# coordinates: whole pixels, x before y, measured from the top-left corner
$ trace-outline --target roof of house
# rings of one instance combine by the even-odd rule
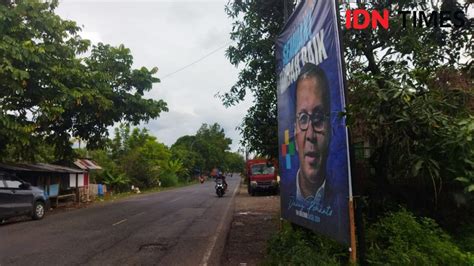
[[[61,173],[83,173],[83,171],[81,170],[68,167],[64,166],[50,164],[44,163],[0,163],[0,169],[12,171],[23,172],[38,172]]]
[[[81,169],[86,170],[101,170],[102,168],[95,162],[89,159],[77,159],[74,163],[75,165]]]

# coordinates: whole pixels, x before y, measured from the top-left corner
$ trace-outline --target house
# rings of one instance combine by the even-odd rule
[[[102,168],[95,162],[89,159],[77,159],[74,163],[75,166],[80,169],[84,171],[84,174],[80,180],[79,178],[79,186],[88,186],[90,182],[90,175],[91,171],[97,170],[101,170]]]
[[[42,188],[49,197],[52,203],[56,202],[56,207],[60,199],[67,198],[73,198],[76,203],[79,199],[79,188],[82,183],[83,185],[83,179],[85,171],[81,169],[76,169],[58,165],[43,163],[0,163],[0,171],[6,172],[14,175],[24,181],[29,183],[34,186]]]
[[[97,163],[90,159],[81,158],[74,161],[74,166],[83,171],[84,171],[83,176],[79,175],[78,183],[79,190],[80,200],[84,202],[91,201],[95,196],[103,194],[106,190],[106,187],[100,184],[91,184],[91,172],[103,169]],[[73,176],[70,177],[73,179]]]

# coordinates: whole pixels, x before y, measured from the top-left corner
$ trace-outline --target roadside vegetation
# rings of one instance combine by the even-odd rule
[[[281,231],[269,240],[266,260],[264,261],[263,265],[340,265],[343,263],[347,263],[348,259],[347,247],[346,247],[332,240],[318,234],[314,234],[306,229],[301,227],[294,226],[284,221]]]
[[[98,148],[103,146],[110,126],[122,122],[136,125],[157,118],[163,112],[169,111],[165,101],[145,98],[144,94],[152,89],[154,83],[160,82],[155,76],[159,69],[155,67],[149,69],[145,67],[133,68],[133,53],[123,45],[113,46],[103,43],[93,44],[79,35],[81,28],[73,21],[63,19],[54,13],[60,1],[0,1],[0,161],[43,161],[71,159],[74,155],[70,140],[76,138],[87,142],[89,148]]]
[[[161,81],[155,76],[159,68],[133,67],[132,51],[123,45],[113,46],[102,43],[94,44],[80,36],[81,27],[73,21],[63,19],[54,13],[60,1],[7,1],[0,1],[0,100],[0,162],[42,162],[69,165],[75,158],[84,157],[95,159],[103,169],[92,173],[91,181],[105,184],[115,194],[130,191],[132,185],[143,191],[164,187],[172,187],[193,182],[193,177],[218,166],[222,171],[241,172],[244,164],[242,156],[230,151],[231,140],[225,136],[224,130],[218,124],[204,125],[192,136],[182,136],[170,148],[162,143],[146,129],[136,127],[158,117],[169,110],[165,101],[145,98],[145,93],[151,90],[154,84]],[[118,124],[113,137],[108,136],[109,128]],[[87,149],[75,148],[73,142]]]
[[[453,265],[473,264],[474,176],[474,97],[472,78],[474,45],[471,26],[473,18],[465,27],[442,28],[436,27],[414,28],[410,25],[402,30],[401,17],[391,17],[389,30],[342,30],[348,90],[348,105],[345,113],[352,136],[354,155],[352,162],[354,192],[357,197],[357,217],[360,252],[359,261],[366,264]],[[277,120],[277,97],[274,42],[285,24],[284,2],[251,1],[231,1],[226,8],[227,15],[234,20],[234,27],[230,37],[236,42],[226,50],[230,63],[242,66],[239,78],[235,85],[221,95],[223,103],[230,106],[239,103],[248,93],[255,97],[254,104],[242,122],[240,129],[246,146],[252,151],[264,156],[278,159]],[[285,227],[270,243],[270,265],[317,265],[347,263],[347,257],[340,255],[348,250],[334,248],[315,233]],[[429,1],[388,1],[373,3],[363,3],[367,9],[401,9],[451,11],[461,9],[468,16],[467,8],[473,4],[468,1],[440,1],[436,7],[431,7]],[[296,1],[287,1],[288,14],[293,10]],[[342,25],[344,25],[344,6],[341,10]]]
[[[460,245],[451,237],[432,219],[424,217],[416,217],[410,212],[404,209],[398,211],[390,212],[382,217],[370,227],[365,236],[367,247],[365,262],[371,265],[472,265],[474,261],[474,253],[469,252]],[[264,265],[345,265],[349,263],[347,247],[321,235],[315,234],[308,230],[297,226],[292,227],[289,223],[285,223],[282,230],[269,241],[267,258]]]
[[[206,175],[213,167],[217,167],[224,172],[240,172],[244,165],[244,161],[241,155],[229,151],[231,140],[225,136],[224,130],[217,123],[212,125],[203,124],[195,135],[181,137],[170,148],[161,143],[146,129],[132,128],[128,125],[123,124],[116,128],[114,138],[108,140],[105,148],[92,150],[80,149],[76,150],[79,156],[92,158],[105,169],[96,172],[91,176],[94,182],[107,184],[111,190],[118,193],[130,191],[130,186],[139,187],[142,192],[148,190],[154,191],[159,187],[173,187],[195,182],[199,174]]]
[[[116,192],[109,193],[98,199],[97,202],[107,202],[119,200],[125,198],[131,197],[139,195],[143,195],[165,191],[178,188],[196,184],[199,182],[196,180],[192,181],[191,181],[184,183],[179,183],[176,185],[172,187],[162,187],[164,186],[144,189],[142,191],[140,188],[140,194],[138,194],[132,190],[125,190],[121,192],[116,193]]]

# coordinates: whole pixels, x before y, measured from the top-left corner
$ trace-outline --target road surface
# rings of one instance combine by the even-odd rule
[[[161,265],[215,265],[219,263],[219,257],[225,242],[225,235],[230,223],[233,197],[241,179],[235,175],[227,180],[230,189],[223,198],[216,198],[213,181],[168,191],[131,197],[117,202],[100,204],[87,208],[46,216],[43,220],[19,222],[0,226],[0,265]]]

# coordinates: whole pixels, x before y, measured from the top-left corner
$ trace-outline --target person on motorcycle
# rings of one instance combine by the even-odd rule
[[[222,175],[222,174],[217,168],[213,168],[215,169],[212,169],[211,173],[211,177],[215,179],[216,182],[219,178],[220,179],[224,182],[223,183],[226,191],[228,186],[224,175]]]

